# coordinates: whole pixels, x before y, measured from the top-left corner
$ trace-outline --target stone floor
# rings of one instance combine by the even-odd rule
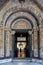
[[[11,58],[9,59],[0,60],[0,65],[43,65],[43,60],[34,59],[33,58],[31,62],[30,59],[13,59],[13,63]]]
[[[11,62],[7,63],[4,63],[0,65],[43,65],[43,64],[36,63],[32,62]]]

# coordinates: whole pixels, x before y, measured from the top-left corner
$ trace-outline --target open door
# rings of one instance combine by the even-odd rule
[[[30,53],[29,49],[30,51],[28,40],[28,33],[27,32],[25,33],[17,33],[16,31],[15,35],[15,39],[14,48],[15,49],[14,52],[14,57],[21,58],[23,58],[30,57]]]

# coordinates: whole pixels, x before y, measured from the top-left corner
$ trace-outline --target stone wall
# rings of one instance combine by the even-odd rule
[[[11,35],[10,31],[8,29],[6,32],[6,57],[9,57],[10,55],[10,51],[12,47],[11,42],[12,42]]]
[[[0,57],[3,57],[4,55],[4,35],[3,30],[3,26],[0,26]]]
[[[41,47],[40,51],[40,55],[42,59],[43,57],[43,23],[40,28],[41,28],[40,31],[40,49]]]

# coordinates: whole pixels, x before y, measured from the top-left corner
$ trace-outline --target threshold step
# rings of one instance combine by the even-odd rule
[[[12,59],[12,61],[20,61],[24,62],[25,60],[25,62],[32,61],[29,59]]]

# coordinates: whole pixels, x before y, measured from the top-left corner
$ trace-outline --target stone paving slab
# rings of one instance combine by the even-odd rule
[[[43,65],[43,64],[36,63],[32,62],[11,62],[2,64],[0,65]]]
[[[12,59],[2,59],[1,61],[0,59],[0,64],[4,63],[11,62]]]
[[[18,63],[22,62],[23,63],[27,62],[25,63],[30,63],[30,62],[39,64],[43,64],[43,60],[33,59],[32,60],[28,59],[14,59],[12,60],[11,58],[9,59],[0,60],[0,64],[2,65],[3,63],[7,64],[6,63],[9,65],[9,62],[11,65],[13,60],[14,64],[18,62]]]

